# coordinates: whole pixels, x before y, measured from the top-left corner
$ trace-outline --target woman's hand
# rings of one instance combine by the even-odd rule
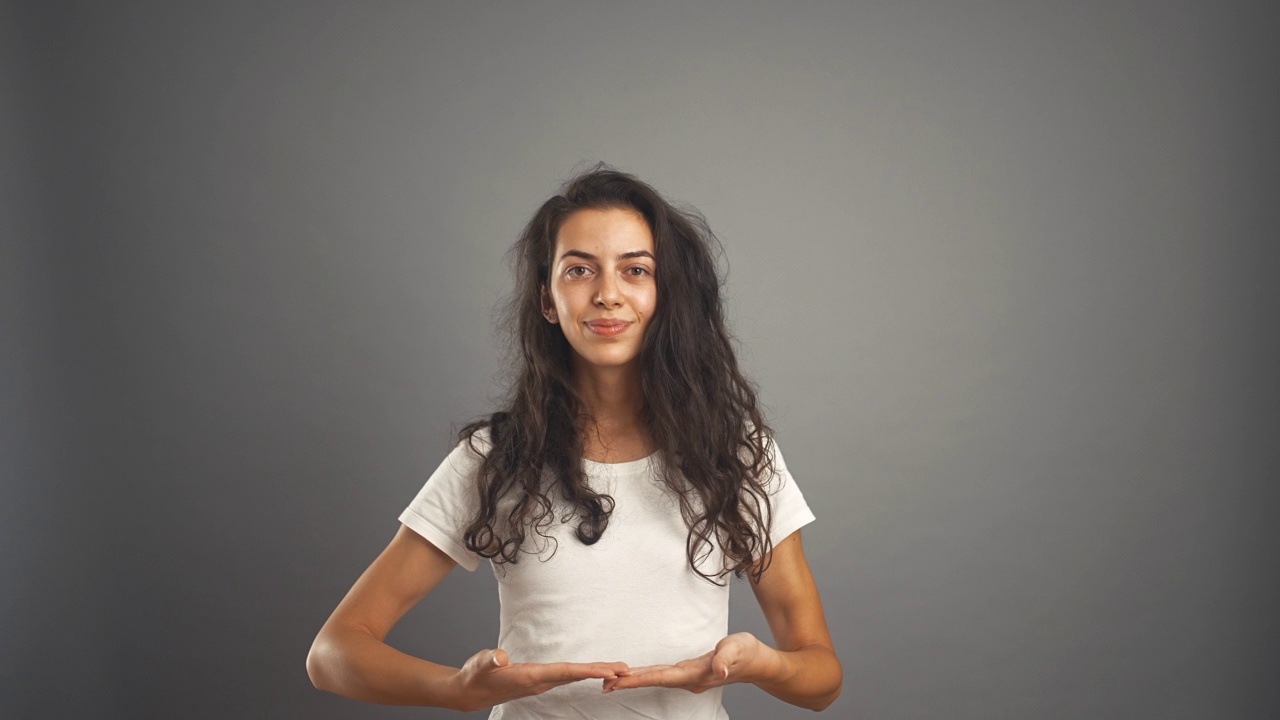
[[[498,704],[523,697],[540,694],[558,686],[585,679],[603,679],[607,684],[629,670],[625,662],[612,662],[575,663],[571,662],[541,663],[511,663],[505,649],[481,650],[467,660],[456,676],[458,705],[457,709],[467,711],[486,709]]]
[[[656,687],[679,688],[695,693],[701,693],[712,688],[736,682],[754,682],[757,678],[771,676],[780,660],[776,651],[763,643],[750,633],[743,632],[730,635],[721,640],[713,650],[698,657],[684,660],[672,665],[657,665],[635,668],[622,672],[615,680],[604,679],[604,692],[639,687]]]
[[[722,639],[710,653],[674,664],[635,668],[614,680],[604,679],[604,691],[638,687],[660,687],[679,688],[697,693],[733,682],[751,683],[788,703],[814,710],[824,710],[840,695],[843,676],[825,621],[817,588],[802,551],[801,534],[798,529],[774,547],[771,562],[752,586],[775,640],[776,650],[747,633],[738,633]]]

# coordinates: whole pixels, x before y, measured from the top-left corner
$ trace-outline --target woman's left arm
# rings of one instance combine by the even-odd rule
[[[774,548],[771,562],[759,582],[751,582],[752,588],[768,623],[776,645],[776,650],[756,640],[760,647],[750,654],[752,662],[743,667],[742,681],[751,682],[773,695],[789,703],[815,710],[825,709],[840,695],[843,673],[828,630],[818,590],[802,549],[801,534],[798,529]]]
[[[634,668],[604,682],[605,691],[637,687],[656,686],[679,688],[696,692],[735,682],[748,682],[789,703],[815,710],[825,709],[839,696],[842,685],[842,670],[831,641],[817,587],[803,552],[800,532],[796,531],[774,547],[771,562],[758,582],[752,582],[752,588],[768,622],[777,647],[772,648],[749,633],[736,633],[721,640],[713,650],[701,656],[670,665]]]

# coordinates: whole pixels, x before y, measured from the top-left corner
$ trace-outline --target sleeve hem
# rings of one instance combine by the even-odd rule
[[[449,538],[448,534],[429,520],[411,509],[406,509],[399,517],[400,522],[414,531],[430,542],[469,572],[474,572],[479,564],[479,558]]]
[[[801,510],[790,514],[784,519],[778,519],[774,524],[770,537],[771,545],[775,546],[796,531],[806,525],[815,521],[816,517],[807,506]]]

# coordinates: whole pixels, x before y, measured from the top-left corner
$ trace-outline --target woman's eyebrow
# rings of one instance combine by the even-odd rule
[[[561,260],[567,257],[575,257],[593,261],[599,260],[595,255],[580,250],[570,249],[561,254]],[[621,260],[643,257],[656,260],[653,254],[645,250],[636,250],[620,254],[617,258]]]

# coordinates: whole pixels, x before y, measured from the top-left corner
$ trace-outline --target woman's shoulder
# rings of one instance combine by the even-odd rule
[[[493,446],[492,437],[492,420],[486,419],[473,422],[465,426],[458,434],[458,442],[454,449],[454,453],[467,453],[478,459],[487,456]]]

